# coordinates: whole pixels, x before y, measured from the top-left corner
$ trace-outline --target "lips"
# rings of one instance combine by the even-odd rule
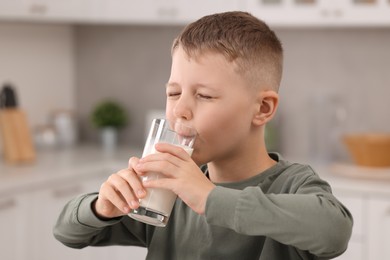
[[[196,129],[186,124],[179,121],[176,121],[174,124],[173,129],[176,134],[177,134],[178,142],[180,145],[189,147],[193,147],[194,142],[197,135]]]
[[[183,138],[192,138],[196,136],[197,134],[196,129],[192,127],[184,124],[180,122],[176,122],[174,126],[174,131]]]

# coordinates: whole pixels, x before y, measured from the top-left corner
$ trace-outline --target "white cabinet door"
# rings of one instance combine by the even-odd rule
[[[369,255],[367,259],[371,260],[384,259],[390,259],[390,197],[385,198],[371,198],[369,204],[367,211],[369,216],[369,224],[367,228],[368,232],[368,253]]]
[[[106,22],[131,23],[157,23],[172,22],[176,20],[178,13],[176,4],[176,0],[167,0],[165,1],[153,0],[135,1],[121,0],[84,0],[88,3],[90,11],[87,10],[86,15],[87,19]]]
[[[88,7],[86,0],[31,0],[26,0],[26,9],[28,16],[33,19],[53,21],[58,21],[73,22],[82,20]]]
[[[87,259],[96,260],[117,260],[142,259],[146,259],[147,249],[145,248],[129,246],[107,246],[103,247],[92,247],[84,249],[82,250],[88,250],[89,252],[88,256],[89,258]],[[83,258],[75,258],[78,259],[85,259]]]
[[[24,239],[27,228],[27,222],[24,216],[28,216],[29,212],[28,206],[29,204],[28,198],[25,196],[14,195],[10,196],[0,196],[0,243],[1,247],[0,254],[0,259],[12,259],[19,260],[25,259],[23,252],[26,240]]]
[[[347,251],[345,252],[340,256],[332,259],[343,260],[367,260],[363,256],[364,249],[361,243],[353,241],[350,241]]]
[[[23,5],[23,0],[1,0],[0,3],[0,18],[4,19],[18,17],[22,16],[25,12]]]
[[[268,23],[275,26],[331,26],[356,25],[360,26],[375,25],[388,25],[390,22],[390,4],[388,0],[247,0],[247,10]]]
[[[215,0],[211,1],[207,0],[200,0],[196,1],[188,0],[181,0],[177,2],[178,12],[178,19],[184,23],[188,23],[196,20],[206,15],[209,15],[215,13],[230,11],[245,10],[245,1],[233,0]]]
[[[367,237],[366,230],[367,221],[366,210],[368,202],[366,197],[361,194],[357,193],[350,193],[337,190],[334,190],[334,195],[339,199],[342,204],[346,206],[351,213],[353,217],[354,223],[351,238],[348,245],[347,251],[340,256],[334,259],[343,260],[365,260],[367,251],[366,244],[367,243],[366,238]]]
[[[33,201],[33,206],[35,210],[31,212],[31,222],[32,227],[28,235],[30,242],[26,250],[30,259],[56,259],[61,260],[76,259],[88,260],[111,259],[107,247],[95,248],[97,247],[88,247],[80,250],[67,247],[55,239],[52,232],[52,229],[61,211],[67,202],[78,195],[91,192],[98,191],[104,177],[100,177],[99,173],[94,176],[93,175],[89,178],[84,178],[80,180],[68,180],[62,184],[49,187],[36,191],[30,196]],[[39,237],[39,239],[34,238]]]
[[[55,20],[60,20],[71,21],[76,20],[81,18],[83,14],[82,11],[84,11],[83,6],[84,8],[84,0],[65,0],[67,1],[62,0],[30,0],[32,6],[38,1],[39,1],[42,6],[46,6],[46,12],[45,14],[48,19]]]
[[[173,24],[185,24],[206,15],[218,12],[242,9],[244,2],[237,0],[220,0],[212,1],[202,0],[198,1],[184,0],[167,0],[163,1],[157,0],[132,1],[124,0],[83,0],[86,1],[89,8],[85,9],[85,14],[86,20],[100,20],[104,22],[134,23]]]
[[[361,25],[365,26],[374,25],[379,25],[390,24],[390,1],[386,0],[352,0],[345,2],[343,8],[346,10],[343,13],[342,21],[344,24]]]
[[[59,0],[0,0],[0,18],[3,19],[36,20],[40,20],[57,21],[55,20],[70,22],[82,19],[86,6],[86,0],[65,0],[67,1]]]
[[[72,249],[65,246],[56,240],[53,235],[52,229],[64,205],[72,198],[84,192],[83,183],[70,183],[68,184],[56,185],[56,187],[43,189],[35,192],[32,196],[35,210],[31,214],[31,219],[33,227],[29,234],[31,242],[26,249],[31,257],[28,259],[58,259],[62,260],[69,259],[88,259],[88,253],[82,250]]]
[[[0,199],[0,243],[2,247],[0,251],[0,259],[21,260],[29,259],[30,260],[52,259],[61,260],[104,260],[108,259],[112,260],[133,259],[145,259],[147,252],[145,248],[120,246],[94,247],[88,247],[81,249],[72,249],[62,244],[54,238],[52,230],[55,223],[62,209],[69,200],[80,194],[88,193],[98,191],[101,185],[106,179],[112,171],[99,172],[81,180],[67,180],[62,183],[57,183],[52,187],[46,187],[36,190],[27,191],[20,195],[14,196],[2,196]]]
[[[310,26],[325,23],[328,19],[328,10],[330,5],[333,0],[262,0],[247,0],[247,11],[258,17],[260,19],[273,26]]]

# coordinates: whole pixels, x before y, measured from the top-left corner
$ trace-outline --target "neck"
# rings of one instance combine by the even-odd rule
[[[256,139],[248,141],[246,145],[242,145],[235,153],[224,159],[208,163],[208,168],[210,180],[216,183],[236,182],[247,179],[259,174],[265,170],[276,164],[276,162],[268,155],[263,138],[256,138]],[[261,140],[256,142],[255,140]]]

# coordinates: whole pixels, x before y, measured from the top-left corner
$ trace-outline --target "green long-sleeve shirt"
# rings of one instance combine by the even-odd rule
[[[57,239],[68,246],[77,248],[117,244],[148,247],[147,259],[224,259],[241,259],[283,260],[292,259],[327,259],[338,255],[345,251],[351,234],[352,226],[352,217],[348,210],[332,195],[330,186],[324,181],[308,166],[290,163],[282,159],[276,154],[271,154],[279,163],[256,176],[240,182],[219,184],[210,194],[207,200],[205,215],[198,215],[178,198],[168,224],[165,228],[150,226],[136,221],[127,216],[106,221],[96,218],[90,206],[97,197],[97,193],[80,196],[69,202],[64,208],[54,229],[54,234]]]

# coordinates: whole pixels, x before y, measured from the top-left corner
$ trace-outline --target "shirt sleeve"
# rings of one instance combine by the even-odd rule
[[[288,194],[284,193],[278,194],[273,193],[265,194],[260,187],[248,187],[243,190],[236,190],[218,186],[209,195],[206,206],[206,218],[209,224],[230,228],[241,234],[266,236],[281,243],[293,246],[301,250],[305,250],[320,257],[331,257],[339,255],[345,251],[352,231],[352,217],[348,210],[332,195],[329,185],[315,174],[303,174],[304,178],[295,178],[294,183],[289,186],[293,187],[293,193]]]
[[[127,245],[146,246],[146,227],[142,223],[133,221],[127,216],[106,220],[99,219],[92,210],[92,204],[97,198],[97,193],[92,193],[79,196],[67,203],[63,209],[53,229],[53,233],[55,238],[67,246],[75,248],[82,248],[87,246],[122,245]]]

